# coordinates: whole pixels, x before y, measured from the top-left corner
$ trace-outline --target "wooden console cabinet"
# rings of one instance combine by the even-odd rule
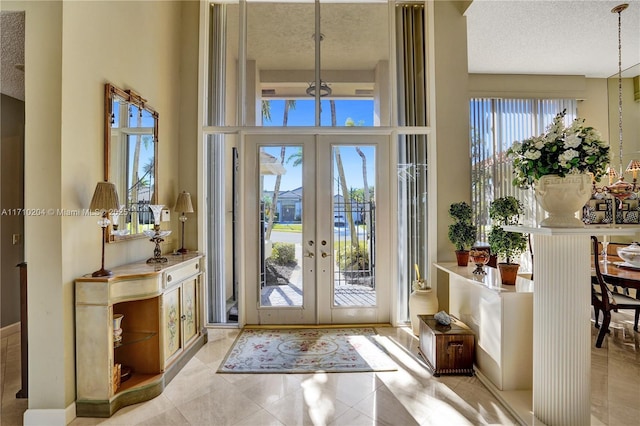
[[[76,350],[76,378],[77,390],[76,415],[90,417],[109,417],[121,407],[149,400],[160,394],[167,384],[206,341],[203,310],[203,256],[195,252],[182,255],[167,255],[168,262],[163,264],[147,264],[144,260],[112,269],[112,276],[104,277],[84,276],[75,280]],[[115,313],[124,315],[121,325],[123,331],[121,343],[114,344],[112,318]],[[118,386],[117,381],[118,364],[123,372],[132,372]]]

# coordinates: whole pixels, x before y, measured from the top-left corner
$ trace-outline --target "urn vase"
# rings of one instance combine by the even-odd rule
[[[586,174],[570,174],[560,178],[558,175],[545,175],[540,178],[535,187],[535,195],[538,202],[543,209],[548,213],[548,217],[543,220],[540,224],[541,227],[555,228],[579,228],[584,227],[584,223],[574,214],[582,208],[591,196],[591,178]]]
[[[424,290],[415,290],[410,294],[409,301],[409,311],[411,319],[412,330],[414,335],[419,335],[419,326],[420,322],[418,316],[419,315],[436,314],[439,306],[436,293],[431,289],[426,289]]]

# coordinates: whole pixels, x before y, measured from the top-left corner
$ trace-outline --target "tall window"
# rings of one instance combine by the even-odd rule
[[[474,221],[478,226],[480,241],[486,241],[489,223],[489,208],[491,201],[496,198],[511,195],[517,198],[523,203],[525,210],[524,220],[526,225],[536,225],[542,213],[537,209],[533,191],[519,189],[512,185],[512,164],[506,157],[506,152],[515,142],[543,133],[558,112],[567,111],[565,118],[567,124],[571,123],[576,116],[577,101],[569,99],[517,99],[473,98],[470,102],[470,144],[471,150],[472,204],[474,211]]]

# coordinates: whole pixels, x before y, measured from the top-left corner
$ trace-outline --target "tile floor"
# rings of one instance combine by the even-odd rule
[[[432,377],[416,355],[417,339],[410,334],[410,328],[388,328],[377,329],[385,338],[386,348],[399,366],[398,371],[374,373],[290,374],[217,374],[216,370],[238,333],[236,329],[209,329],[209,341],[173,380],[161,395],[150,401],[121,409],[110,419],[76,418],[70,425],[248,425],[438,425],[515,424],[515,420],[475,377],[455,376]],[[592,346],[592,424],[623,425],[637,424],[640,417],[640,334],[632,331],[631,317],[624,314],[615,316],[611,335],[600,350]],[[0,351],[2,382],[2,401],[0,425],[22,425],[22,416],[28,401],[14,398],[20,387],[19,352],[19,333],[2,338]]]

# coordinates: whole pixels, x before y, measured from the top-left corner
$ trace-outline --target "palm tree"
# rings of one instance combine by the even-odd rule
[[[339,178],[339,181],[343,196],[347,223],[349,224],[352,246],[357,247],[358,245],[356,228],[354,223],[353,216],[351,209],[351,201],[345,175],[339,147],[335,145],[334,151]],[[335,100],[330,100],[331,118],[332,127],[336,127],[336,111]]]
[[[295,153],[289,155],[289,156],[286,161],[288,165],[291,161],[293,164],[291,166],[296,167],[302,164],[303,158],[302,148],[298,147]]]
[[[368,183],[366,164],[366,156],[357,145],[355,148],[359,156],[361,157],[362,161],[363,184],[364,186],[364,203],[368,206],[370,202],[370,195]],[[352,126],[356,126],[355,122],[351,118],[347,118],[344,125],[348,127]],[[366,221],[366,216],[365,219],[365,224],[367,224]]]
[[[265,239],[270,240],[271,231],[272,231],[276,208],[280,189],[281,179],[281,175],[277,174],[275,182],[272,203],[272,207],[269,212],[268,224]],[[288,122],[288,115],[289,109],[295,109],[296,104],[296,100],[285,100],[283,120],[283,127],[286,127]],[[285,164],[286,146],[281,146],[280,161],[283,166]],[[270,101],[263,101],[263,114],[265,114],[265,103],[268,103],[266,112],[268,115],[268,122],[271,118],[270,113]]]

